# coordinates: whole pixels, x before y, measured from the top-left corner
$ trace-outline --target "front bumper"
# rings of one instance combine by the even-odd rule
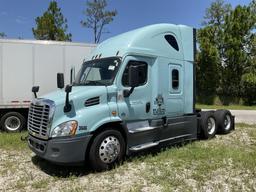
[[[86,150],[92,135],[81,136],[77,137],[63,138],[58,138],[50,139],[46,141],[36,138],[30,135],[29,134],[28,140],[28,144],[30,148],[34,153],[42,158],[57,164],[74,164],[83,162],[85,159]]]

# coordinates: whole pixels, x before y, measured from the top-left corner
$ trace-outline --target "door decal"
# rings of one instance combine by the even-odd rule
[[[156,98],[154,102],[155,106],[156,104],[157,106],[158,107],[153,109],[153,114],[156,115],[165,115],[164,99],[162,95],[160,93]]]

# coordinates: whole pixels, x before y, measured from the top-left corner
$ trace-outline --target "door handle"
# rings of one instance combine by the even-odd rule
[[[147,102],[146,105],[146,112],[147,114],[150,110],[150,102]]]

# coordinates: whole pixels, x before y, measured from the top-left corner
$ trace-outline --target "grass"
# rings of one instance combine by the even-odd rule
[[[137,160],[137,163],[142,161],[148,165],[149,169],[143,173],[143,177],[150,181],[153,183],[157,183],[162,187],[163,191],[167,191],[174,190],[182,186],[183,189],[189,189],[190,184],[187,183],[188,178],[191,182],[196,183],[195,188],[203,190],[203,185],[216,176],[228,175],[224,177],[231,177],[232,185],[230,183],[230,187],[240,186],[239,182],[246,182],[249,188],[253,187],[250,182],[256,177],[256,134],[256,125],[251,125],[247,132],[252,142],[250,145],[246,146],[243,141],[235,140],[220,142],[217,143],[215,139],[208,141],[197,141],[182,147],[168,149],[154,156],[147,156]],[[245,128],[244,124],[239,124],[237,127],[239,131]],[[223,190],[223,185],[225,181],[223,182],[218,190]],[[223,135],[219,137],[227,137]],[[241,178],[238,177],[240,173]],[[217,183],[221,181],[216,181]]]
[[[12,133],[0,132],[0,148],[3,149],[11,149],[22,150],[27,149],[27,142],[25,141],[21,141],[21,137],[23,137],[27,136],[27,132],[25,131],[17,133]]]
[[[43,180],[39,180],[32,183],[32,187],[35,189],[40,189],[47,188],[49,181],[48,179],[41,179]]]
[[[21,172],[23,176],[17,183],[15,188],[30,189],[27,185],[31,185],[32,192],[35,188],[36,190],[51,189],[51,185],[59,186],[59,182],[63,184],[62,188],[56,188],[56,190],[65,191],[130,191],[255,191],[256,187],[256,125],[249,125],[241,123],[236,125],[236,130],[227,135],[218,135],[214,138],[210,140],[201,140],[182,145],[165,148],[159,151],[149,153],[139,156],[132,157],[125,161],[123,165],[119,166],[112,170],[101,173],[96,173],[90,172],[83,174],[77,174],[77,171],[81,169],[81,173],[85,171],[80,168],[69,169],[64,167],[55,166],[39,159],[37,163],[32,166],[30,161],[25,164],[24,171]],[[19,150],[26,148],[26,142],[20,141],[20,136],[26,134],[25,132],[12,134],[0,133],[0,148]],[[55,169],[57,173],[60,171],[68,170],[67,176],[58,176],[58,174],[51,174]],[[3,166],[18,168],[17,166],[11,166],[9,160],[2,159]],[[44,172],[46,171],[47,175],[40,177],[36,176]],[[29,183],[33,178],[37,178],[37,182]],[[8,174],[3,172],[1,174],[4,179]],[[16,163],[15,159],[10,162]],[[25,170],[29,171],[28,175]]]
[[[203,109],[222,109],[237,110],[256,110],[256,106],[255,105],[253,106],[236,105],[231,105],[227,106],[223,105],[208,105],[200,104],[196,104],[196,108]]]

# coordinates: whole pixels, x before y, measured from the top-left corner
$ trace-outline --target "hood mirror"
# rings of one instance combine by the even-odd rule
[[[34,97],[37,98],[37,93],[39,90],[39,86],[33,86],[32,89],[33,94],[34,92]]]
[[[64,110],[65,113],[70,112],[72,107],[69,100],[69,93],[72,92],[72,86],[70,85],[66,85],[65,89],[66,95],[66,99],[65,103]]]

